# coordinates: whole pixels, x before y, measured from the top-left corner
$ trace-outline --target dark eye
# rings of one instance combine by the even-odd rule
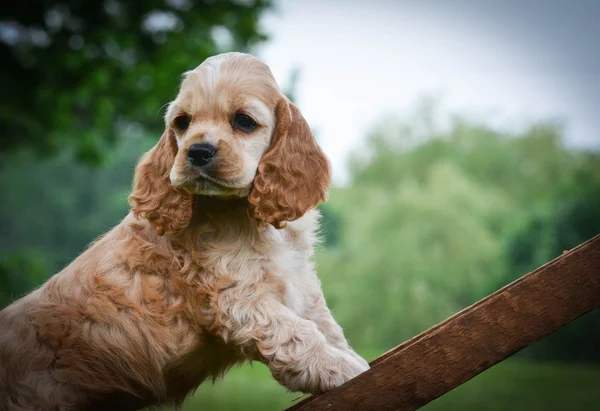
[[[174,123],[177,128],[181,131],[185,131],[189,127],[191,119],[188,115],[180,115],[174,119]]]
[[[256,128],[257,124],[252,118],[244,114],[236,114],[236,115],[233,120],[233,127],[246,132],[250,132]]]

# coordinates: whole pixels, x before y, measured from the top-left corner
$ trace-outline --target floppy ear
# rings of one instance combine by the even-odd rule
[[[329,163],[316,141],[308,124],[296,106],[283,97],[276,107],[276,125],[271,146],[260,161],[252,190],[249,196],[250,216],[260,221],[269,223],[278,228],[282,228],[290,221],[294,221],[326,199],[331,178]]]
[[[142,157],[136,168],[134,178],[133,191],[128,198],[135,218],[145,218],[155,227],[157,234],[161,236],[168,232],[174,232],[187,226],[192,215],[193,195],[172,186],[170,179],[170,173],[178,149],[174,134],[167,128],[158,143]]]

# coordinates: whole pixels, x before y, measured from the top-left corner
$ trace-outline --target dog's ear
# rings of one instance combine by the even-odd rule
[[[128,198],[135,217],[147,219],[155,228],[158,235],[163,235],[167,232],[174,232],[186,227],[191,219],[193,203],[193,195],[172,186],[170,179],[170,174],[178,148],[174,134],[167,128],[158,143],[143,156],[136,167],[132,192]]]
[[[270,147],[261,160],[249,197],[250,215],[258,221],[270,223],[277,228],[282,228],[290,221],[294,221],[326,199],[331,178],[329,162],[317,143],[308,124],[296,106],[283,97],[276,106],[276,126]]]

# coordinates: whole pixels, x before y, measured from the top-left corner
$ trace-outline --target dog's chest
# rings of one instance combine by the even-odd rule
[[[270,292],[275,294],[289,308],[300,315],[304,312],[307,296],[320,288],[313,266],[312,259],[313,250],[312,231],[299,230],[293,225],[285,229],[278,230],[270,226],[263,230],[259,230],[251,236],[241,236],[225,233],[211,238],[210,245],[210,256],[204,263],[205,269],[217,279],[217,283],[224,287],[231,285],[239,289],[254,290],[258,293]]]
[[[264,272],[271,276],[277,281],[283,284],[283,300],[285,304],[297,314],[300,315],[305,311],[306,296],[318,285],[318,281],[314,272],[312,260],[312,247],[307,247],[297,242],[295,237],[298,233],[290,231],[277,230],[271,227],[267,234],[273,246],[264,251],[265,257],[263,268]]]

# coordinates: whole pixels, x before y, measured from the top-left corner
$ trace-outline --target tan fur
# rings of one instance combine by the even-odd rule
[[[312,261],[319,213],[312,209],[324,199],[329,182],[329,166],[300,113],[280,92],[267,66],[253,57],[235,52],[210,58],[186,77],[166,116],[166,130],[156,146],[141,159],[135,173],[130,215],[40,288],[0,312],[0,410],[128,410],[168,402],[179,404],[204,380],[221,378],[231,366],[250,360],[264,361],[278,381],[291,390],[318,393],[337,386],[368,368],[368,364],[351,349],[325,303]],[[188,165],[186,153],[189,145],[207,140],[219,147],[211,177]],[[259,128],[248,134],[231,128],[230,118],[242,109],[261,119]],[[174,118],[182,112],[189,113],[193,121],[184,134],[173,127]]]
[[[144,155],[137,167],[134,180],[134,187],[129,199],[132,206],[132,211],[135,217],[148,219],[160,235],[166,232],[172,232],[184,228],[188,224],[192,211],[193,195],[183,190],[175,189],[170,182],[170,174],[175,155],[178,151],[173,133],[167,128],[156,146]]]
[[[276,114],[278,122],[274,138],[271,147],[261,160],[254,182],[254,186],[249,198],[250,207],[252,216],[258,220],[267,222],[279,228],[285,226],[285,222],[295,220],[319,203],[325,201],[330,182],[330,175],[329,164],[316,142],[307,123],[294,105],[282,99],[277,105]]]

